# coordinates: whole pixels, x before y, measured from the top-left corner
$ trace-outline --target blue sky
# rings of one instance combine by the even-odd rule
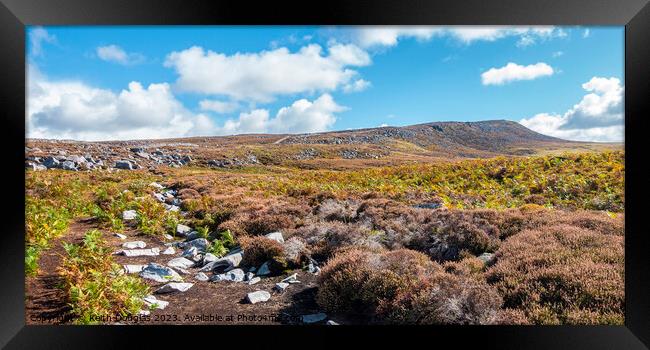
[[[265,132],[272,133],[296,133],[371,127],[383,125],[399,126],[435,121],[472,121],[494,119],[513,120],[542,133],[569,139],[595,141],[623,141],[623,97],[624,27],[288,27],[266,26],[236,27],[211,26],[163,27],[136,26],[118,27],[31,27],[27,29],[28,85],[27,129],[29,137],[66,138],[90,140],[154,138]]]

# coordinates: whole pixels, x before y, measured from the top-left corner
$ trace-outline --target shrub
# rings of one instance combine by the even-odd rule
[[[496,323],[499,319],[502,301],[495,289],[483,281],[452,274],[439,272],[433,274],[423,281],[421,285],[401,292],[384,312],[389,323],[408,324],[478,324],[483,325]]]
[[[123,274],[121,267],[113,262],[110,249],[103,240],[99,231],[91,230],[86,233],[81,244],[64,244],[66,254],[59,272],[65,277],[65,288],[71,306],[72,312],[76,317],[76,322],[81,324],[100,323],[103,318],[117,315],[124,316],[138,313],[143,303],[142,298],[149,294],[148,287],[138,278]]]
[[[376,253],[354,249],[350,249],[333,257],[323,269],[319,278],[318,302],[327,312],[352,314],[358,317],[365,317],[368,321],[377,323],[418,324],[486,324],[498,322],[501,300],[495,289],[477,279],[446,273],[440,265],[431,261],[425,254],[405,249]]]
[[[345,222],[350,222],[354,220],[357,215],[357,211],[359,204],[354,201],[346,200],[348,201],[341,201],[334,199],[326,199],[318,206],[317,211],[317,215],[324,220],[330,221],[335,220]]]
[[[287,263],[293,266],[300,266],[302,262],[306,261],[310,254],[310,250],[307,248],[307,244],[304,239],[297,237],[292,237],[287,239],[283,245],[283,256]]]
[[[624,255],[623,236],[609,235],[576,227],[561,224],[538,230],[527,230],[507,239],[496,254],[496,264],[487,271],[487,281],[497,287],[505,302],[505,307],[522,310],[530,321],[536,324],[580,324],[607,323],[622,324],[624,308]]]
[[[337,221],[330,222],[321,222],[302,227],[295,230],[294,236],[303,238],[309,245],[316,258],[321,259],[325,259],[333,255],[336,251],[352,247],[361,248],[369,250],[379,250],[383,249],[383,245],[379,242],[381,236],[372,234],[372,232],[369,228],[355,224],[347,224]]]
[[[243,237],[240,239],[240,243],[245,253],[243,256],[242,263],[245,266],[253,266],[258,267],[267,261],[274,260],[282,262],[283,248],[279,242],[260,236],[254,237]]]

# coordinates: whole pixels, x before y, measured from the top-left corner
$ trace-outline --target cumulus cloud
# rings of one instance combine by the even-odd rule
[[[448,27],[426,26],[363,26],[355,29],[352,36],[354,41],[362,47],[387,47],[396,46],[400,39],[411,38],[423,41],[429,40],[434,37],[442,37],[446,36],[465,44],[470,44],[477,41],[493,41],[508,37],[519,37],[517,46],[528,46],[547,39],[561,37],[565,37],[566,33],[560,28],[549,26],[528,27],[490,26],[454,26]]]
[[[521,124],[540,133],[565,139],[580,141],[619,142],[623,140],[624,128],[623,101],[624,88],[618,78],[593,77],[590,81],[582,84],[582,88],[589,93],[582,98],[580,102],[575,105],[564,114],[557,114],[541,113],[529,118],[520,120]]]
[[[110,45],[104,46],[97,47],[96,52],[97,56],[101,59],[105,61],[116,63],[124,65],[131,65],[140,63],[144,61],[144,55],[137,53],[127,53],[124,49],[119,46],[115,45]]]
[[[531,80],[542,77],[553,75],[554,71],[552,67],[545,63],[541,62],[525,66],[510,62],[501,68],[492,68],[481,74],[482,84],[485,85],[501,85],[515,81],[526,80]]]
[[[28,137],[41,138],[88,140],[115,140],[149,138],[166,138],[209,134],[214,127],[207,116],[194,114],[189,111],[174,97],[168,84],[151,84],[145,88],[138,82],[131,82],[127,88],[118,93],[103,89],[93,87],[78,81],[49,81],[32,68],[28,74],[28,100],[26,125]]]
[[[56,43],[56,37],[50,34],[42,27],[37,27],[30,30],[29,35],[29,39],[31,50],[32,56],[40,56],[42,53],[42,43]]]
[[[372,85],[371,84],[371,83],[367,81],[362,79],[359,79],[349,84],[344,85],[343,88],[343,92],[348,93],[358,92],[363,91]]]
[[[347,108],[338,105],[329,94],[324,94],[313,101],[302,99],[295,101],[292,105],[281,108],[273,118],[270,117],[270,112],[265,109],[257,109],[247,113],[241,113],[237,119],[230,119],[225,122],[223,126],[215,128],[215,133],[224,135],[254,133],[306,133],[326,131],[330,129],[336,121],[335,113],[343,111]]]
[[[315,43],[300,48],[297,52],[291,52],[285,47],[257,53],[238,53],[230,55],[205,50],[201,47],[195,46],[179,52],[173,52],[166,57],[165,66],[175,69],[179,76],[176,85],[179,90],[204,94],[226,96],[232,99],[260,102],[269,102],[279,95],[288,95],[307,92],[332,91],[350,82],[358,76],[358,72],[348,67],[371,64],[368,54],[354,45],[335,44],[330,47],[328,56],[323,54],[323,48]]]
[[[204,99],[199,102],[200,109],[206,111],[210,111],[218,113],[229,113],[234,111],[239,108],[239,104],[235,102],[229,101],[222,101],[216,100]]]

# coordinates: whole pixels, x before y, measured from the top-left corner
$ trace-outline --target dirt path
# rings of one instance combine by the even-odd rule
[[[57,270],[61,264],[65,252],[62,243],[79,243],[82,239],[85,232],[93,227],[90,219],[73,222],[66,233],[52,241],[49,249],[42,252],[39,261],[39,270],[37,275],[32,277],[26,277],[25,285],[26,291],[25,307],[26,325],[41,325],[64,324],[71,322],[71,318],[68,312],[70,309],[66,301],[65,293],[61,287],[64,280]]]
[[[301,323],[300,316],[320,312],[315,300],[317,276],[301,270],[296,270],[281,276],[263,278],[259,283],[252,285],[242,282],[219,282],[199,281],[194,278],[199,268],[189,268],[190,273],[182,275],[184,281],[195,284],[188,291],[166,294],[153,294],[160,300],[170,302],[164,310],[154,310],[147,316],[118,321],[127,324],[218,324],[222,325],[233,324],[290,324]],[[163,241],[157,237],[145,236],[130,229],[123,233],[128,237],[122,240],[114,236],[106,236],[106,241],[118,251],[124,242],[137,240],[145,242],[148,248],[158,247],[162,251],[166,248]],[[166,255],[135,257],[128,257],[117,255],[114,258],[117,263],[124,265],[128,264],[145,265],[152,261],[165,266],[171,260],[180,256],[181,250],[177,249],[174,255]],[[271,293],[271,299],[265,303],[249,304],[244,301],[246,294],[258,290],[264,290]],[[296,272],[301,283],[291,285],[283,292],[274,292],[273,287],[284,278]],[[149,280],[144,280],[153,292],[164,284]],[[209,277],[213,273],[205,272]]]
[[[301,270],[296,270],[281,276],[263,278],[259,283],[252,285],[242,282],[219,282],[199,281],[194,278],[199,268],[189,268],[190,273],[182,276],[185,282],[195,283],[189,291],[166,294],[154,294],[153,292],[164,284],[149,280],[142,280],[151,287],[151,292],[160,300],[168,301],[169,305],[163,310],[152,310],[149,316],[139,316],[126,319],[117,317],[106,322],[108,324],[216,324],[224,325],[233,324],[300,324],[302,315],[312,314],[321,312],[315,301],[317,276]],[[26,321],[27,325],[48,324],[68,324],[72,321],[64,292],[60,287],[63,281],[57,270],[65,253],[62,243],[80,243],[86,231],[96,228],[91,219],[75,221],[66,234],[54,240],[50,249],[43,252],[39,261],[39,274],[26,279]],[[107,243],[115,251],[120,251],[123,243],[136,240],[145,242],[148,248],[158,247],[163,252],[166,241],[158,237],[143,235],[133,229],[128,229],[123,233],[128,237],[123,240],[106,230],[101,230]],[[172,255],[133,257],[113,255],[115,262],[121,265],[145,265],[153,261],[165,266],[171,260],[181,255],[181,250],[176,248],[176,253]],[[263,290],[271,292],[271,300],[256,304],[248,304],[244,300],[248,292]],[[292,273],[297,273],[300,283],[290,285],[284,292],[278,292],[273,289],[274,285]],[[208,277],[213,274],[207,271]]]

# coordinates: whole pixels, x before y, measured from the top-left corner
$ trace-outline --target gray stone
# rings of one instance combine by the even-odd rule
[[[136,273],[140,273],[146,266],[147,265],[123,265],[124,271],[128,274]]]
[[[164,234],[163,237],[167,240],[173,240],[174,238],[174,237],[168,234]]]
[[[340,324],[332,320],[329,320],[325,323],[328,325],[338,325]]]
[[[115,162],[114,168],[128,170],[134,170],[135,168],[132,162],[127,160],[120,160]]]
[[[64,170],[75,171],[79,170],[76,167],[75,163],[71,161],[65,161],[61,164],[61,168]]]
[[[171,260],[166,264],[169,266],[175,268],[179,268],[186,269],[191,267],[194,266],[194,262],[183,257],[179,257]]]
[[[203,263],[205,264],[216,261],[219,259],[218,257],[211,253],[206,253],[203,258]]]
[[[280,281],[282,282],[291,283],[291,281],[296,281],[297,279],[297,273],[295,273],[287,277]]]
[[[182,277],[172,268],[155,263],[149,263],[140,273],[140,277],[153,280],[157,282],[182,281]]]
[[[248,282],[249,285],[253,285],[261,281],[261,278],[259,277],[255,277],[251,278]]]
[[[187,258],[192,258],[198,255],[199,253],[198,248],[193,246],[190,247],[184,250],[181,256]]]
[[[265,302],[269,300],[271,296],[269,292],[263,291],[256,291],[247,294],[246,299],[249,303],[254,304],[261,302]]]
[[[153,195],[155,199],[162,203],[166,202],[165,201],[165,197],[162,194],[158,193],[154,193]]]
[[[310,262],[307,268],[308,272],[314,274],[318,274],[320,272],[320,268],[314,264]]]
[[[240,282],[244,281],[244,276],[245,278],[244,271],[241,269],[234,269],[230,271],[222,274],[215,275],[210,279],[215,282],[221,281],[225,281]]]
[[[137,215],[137,212],[134,210],[125,210],[127,211],[123,211],[122,216],[123,220],[132,220],[136,219]]]
[[[255,275],[255,274],[251,272],[247,272],[245,275],[245,279],[243,280],[248,281],[249,281],[256,276]]]
[[[284,291],[289,285],[289,283],[279,282],[280,283],[276,283],[274,288],[279,291]]]
[[[157,256],[161,253],[160,252],[159,248],[152,248],[148,249],[136,249],[126,250],[122,250],[117,254],[123,255],[128,257],[149,256]]]
[[[318,313],[316,314],[303,315],[302,318],[302,322],[305,323],[309,323],[307,324],[319,322],[325,320],[327,317],[327,315],[323,313]]]
[[[127,236],[123,234],[118,233],[114,233],[114,237],[115,236],[123,240],[127,238]]]
[[[196,274],[194,278],[197,280],[202,281],[208,281],[209,279],[209,277],[205,274],[206,273],[200,272]]]
[[[259,276],[266,276],[270,274],[269,263],[267,262],[265,262],[258,270],[256,274]]]
[[[180,209],[181,208],[175,205],[164,204],[165,207],[167,211],[178,212]]]
[[[178,224],[177,226],[176,224],[176,234],[182,237],[188,236],[186,235],[192,231],[192,230],[190,227],[182,224]]]
[[[175,249],[173,247],[169,247],[163,251],[162,254],[167,255],[172,255],[176,253]]]
[[[164,186],[156,182],[153,182],[149,184],[149,186],[159,189],[164,189]]]
[[[193,283],[180,283],[172,282],[165,285],[156,291],[156,293],[160,294],[178,292],[184,292],[190,289],[193,285]]]
[[[162,310],[166,308],[168,306],[169,302],[161,300],[158,300],[155,296],[151,295],[149,295],[143,298],[143,300],[144,304],[151,309],[152,307],[156,309]]]
[[[488,264],[492,263],[495,257],[495,254],[486,252],[477,257],[486,264]]]
[[[269,239],[274,240],[280,243],[284,243],[284,239],[282,233],[278,231],[279,232],[273,232],[265,235],[265,237]]]
[[[210,244],[208,240],[204,238],[198,238],[188,242],[184,242],[179,245],[182,248],[196,247],[199,251],[206,251]]]
[[[144,248],[146,247],[146,243],[142,241],[133,241],[131,242],[126,242],[122,244],[122,247],[128,249]]]
[[[44,159],[43,164],[45,166],[48,168],[57,168],[60,166],[60,162],[55,158],[51,156],[49,156]]]

